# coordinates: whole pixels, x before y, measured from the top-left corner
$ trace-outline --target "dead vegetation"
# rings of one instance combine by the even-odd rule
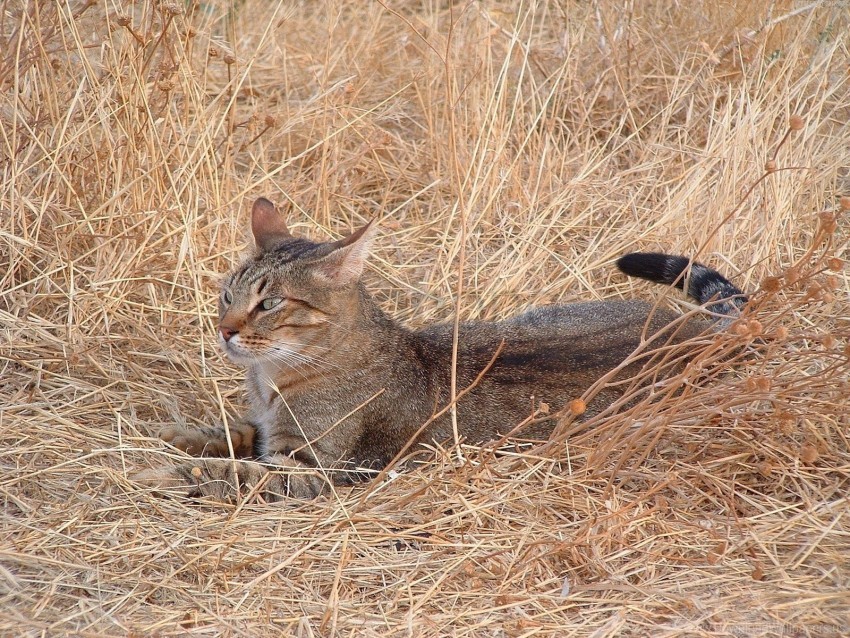
[[[493,2],[81,2],[0,1],[0,498],[0,634],[12,636],[616,636],[840,636],[850,632],[848,376],[850,295],[842,257],[847,244],[850,96],[847,10],[843,3]],[[434,462],[310,503],[220,505],[158,498],[126,480],[128,472],[179,456],[152,437],[163,424],[216,422],[239,408],[239,373],[221,359],[214,341],[215,283],[245,245],[247,204],[260,194],[289,205],[293,227],[318,236],[335,236],[377,216],[381,231],[368,278],[386,308],[414,325],[460,316],[499,318],[534,303],[623,296],[672,296],[615,274],[611,260],[630,249],[656,249],[698,256],[757,293],[752,312],[731,334],[702,346],[677,395],[664,390],[584,423],[568,419],[547,445],[457,455],[437,449]]]

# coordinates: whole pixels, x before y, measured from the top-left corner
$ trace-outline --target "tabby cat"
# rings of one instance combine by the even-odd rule
[[[252,207],[252,229],[257,251],[224,280],[219,299],[219,343],[230,360],[247,368],[246,382],[249,411],[244,419],[225,427],[187,428],[173,426],[161,431],[161,439],[195,456],[236,458],[203,459],[139,473],[137,480],[158,486],[185,488],[190,494],[229,499],[241,491],[273,501],[287,496],[314,497],[332,484],[348,484],[367,469],[382,468],[410,443],[454,440],[450,415],[453,324],[441,324],[414,331],[399,324],[381,310],[360,281],[372,232],[371,223],[339,241],[319,243],[292,236],[272,202],[260,197]],[[456,403],[456,422],[460,437],[467,443],[482,443],[509,432],[545,402],[551,418],[529,419],[529,426],[519,433],[524,438],[546,438],[557,421],[559,411],[638,348],[642,335],[661,334],[658,343],[682,341],[705,330],[707,322],[696,320],[665,330],[679,316],[642,300],[588,302],[539,307],[502,322],[464,322],[459,327],[456,386],[459,391],[472,386]],[[651,253],[632,253],[621,258],[617,265],[626,274],[684,288],[723,322],[731,322],[746,300],[741,291],[717,272],[685,258]],[[597,413],[620,395],[615,387],[607,387],[587,405],[586,415]],[[636,364],[626,367],[621,375],[633,374]]]

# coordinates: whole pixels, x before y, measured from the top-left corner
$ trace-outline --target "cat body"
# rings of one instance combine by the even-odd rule
[[[396,323],[378,307],[360,280],[369,242],[370,224],[338,242],[316,243],[293,237],[270,201],[261,198],[254,204],[251,221],[258,252],[225,279],[219,303],[219,340],[229,359],[246,366],[247,416],[229,427],[190,428],[170,427],[160,433],[163,439],[194,455],[235,456],[257,459],[260,463],[210,458],[141,473],[137,479],[161,486],[188,487],[192,493],[230,499],[239,488],[252,488],[269,501],[289,495],[311,497],[325,490],[329,483],[343,484],[358,478],[365,469],[380,469],[411,444],[454,441],[451,411],[453,324],[441,324],[414,331]],[[458,326],[456,427],[463,442],[478,444],[510,434],[519,423],[528,422],[514,436],[545,440],[565,407],[654,336],[653,347],[677,343],[705,331],[711,324],[700,320],[677,322],[678,315],[642,300],[586,302],[538,307],[501,322],[463,322]],[[713,270],[680,257],[635,252],[617,262],[625,273],[684,288],[700,302],[715,300],[708,308],[730,322],[744,302],[741,291]],[[620,390],[606,385],[586,407],[585,415],[597,413],[619,397]],[[621,378],[631,376],[642,364],[635,361],[618,373]]]
[[[326,468],[347,460],[360,467],[383,467],[428,419],[451,401],[452,324],[443,324],[412,332],[379,315],[365,325],[349,328],[349,340],[323,356],[327,364],[318,376],[305,378],[261,364],[250,369],[246,382],[251,410],[246,418],[258,427],[253,454],[259,457],[281,449],[308,463],[314,455]],[[623,355],[638,347],[643,324],[630,331],[636,316],[648,317],[653,307],[646,302],[594,302],[538,308],[503,322],[465,322],[459,326],[457,390],[471,386],[481,371],[487,372],[456,404],[464,442],[476,444],[494,439],[533,414],[542,401],[555,413],[569,401],[579,397],[589,385],[621,362]],[[419,437],[419,441],[446,441],[453,437],[449,412],[435,419]],[[522,437],[545,439],[554,424],[544,421],[522,431]],[[651,330],[659,330],[675,318],[675,314],[657,310]],[[591,411],[608,403],[604,395],[591,405]],[[361,298],[363,305],[375,303],[364,294]],[[310,449],[304,447],[304,440],[317,440]]]

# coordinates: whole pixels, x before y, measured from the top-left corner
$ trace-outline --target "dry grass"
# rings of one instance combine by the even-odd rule
[[[850,633],[850,477],[847,273],[825,261],[846,249],[848,212],[840,213],[839,195],[850,191],[849,17],[843,2],[779,3],[564,2],[331,2],[205,1],[189,12],[183,2],[0,2],[0,437],[0,529],[0,634],[11,636],[574,636],[836,636]],[[458,468],[455,455],[438,449],[434,462],[317,502],[231,506],[160,499],[127,481],[128,472],[178,457],[151,436],[164,424],[215,422],[239,407],[239,373],[221,359],[212,336],[216,282],[245,245],[247,204],[258,194],[291,203],[291,223],[303,232],[332,237],[376,216],[382,228],[368,280],[386,308],[414,325],[453,317],[501,317],[533,303],[668,293],[614,274],[612,258],[639,247],[698,255],[754,292],[770,276],[747,332],[705,345],[685,376],[708,375],[710,383],[594,419],[593,428],[569,421],[546,447],[474,453]],[[776,171],[763,175],[795,113],[803,117],[775,157]]]

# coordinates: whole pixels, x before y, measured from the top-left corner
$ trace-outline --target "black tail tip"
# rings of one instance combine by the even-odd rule
[[[635,252],[624,255],[617,260],[616,265],[621,271],[627,275],[662,283],[673,283],[674,279],[688,266],[688,260],[685,258],[673,256],[662,253]]]

